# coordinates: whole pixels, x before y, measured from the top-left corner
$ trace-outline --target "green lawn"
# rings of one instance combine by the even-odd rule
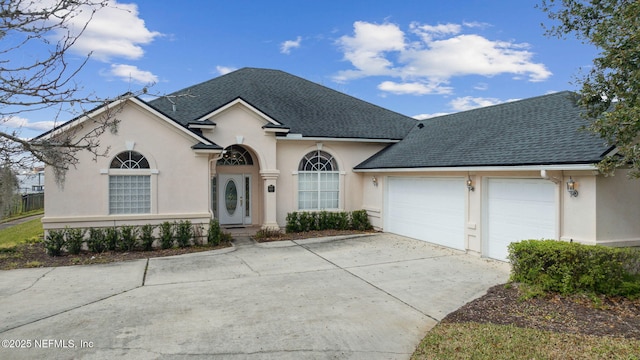
[[[617,338],[567,334],[521,328],[510,325],[504,325],[469,323],[446,323],[439,324],[430,331],[417,348],[413,355],[411,360],[426,359],[561,359],[640,359],[640,341]]]
[[[4,249],[11,248],[23,243],[40,240],[44,233],[41,219],[38,218],[15,226],[0,230],[0,249]]]

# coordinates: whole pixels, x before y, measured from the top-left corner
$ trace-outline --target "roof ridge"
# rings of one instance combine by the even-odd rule
[[[418,122],[428,122],[432,120],[444,118],[481,110],[488,110],[497,108],[501,107],[512,106],[517,105],[522,102],[531,102],[535,100],[539,100],[546,97],[558,96],[562,94],[571,94],[578,95],[578,93],[573,91],[567,90],[563,90],[555,92],[541,95],[539,95],[527,98],[519,99],[511,101],[506,101],[501,103],[485,106],[475,108],[456,112],[438,116],[432,117],[426,119],[418,120]]]

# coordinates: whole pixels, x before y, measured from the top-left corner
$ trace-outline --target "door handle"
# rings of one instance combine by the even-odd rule
[[[239,199],[240,203],[240,206],[243,206],[243,197],[240,197],[240,201]]]

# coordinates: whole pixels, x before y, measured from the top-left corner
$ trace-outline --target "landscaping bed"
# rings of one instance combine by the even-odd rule
[[[487,294],[467,304],[444,318],[440,323],[460,323],[464,322],[489,323],[504,325],[512,324],[519,327],[565,333],[604,336],[612,336],[640,340],[640,299],[631,300],[623,297],[617,297],[577,295],[569,295],[549,294],[542,297],[536,297],[525,300],[521,299],[521,292],[516,284],[507,286],[503,284],[492,287],[488,290]]]
[[[21,268],[49,267],[79,265],[100,264],[150,258],[171,256],[219,249],[231,246],[228,242],[215,247],[203,245],[193,246],[183,248],[157,249],[149,251],[131,251],[127,252],[117,251],[106,251],[97,254],[83,251],[76,255],[66,254],[59,256],[51,256],[47,254],[43,242],[36,243],[27,243],[16,246],[13,250],[0,252],[0,270],[7,270]]]

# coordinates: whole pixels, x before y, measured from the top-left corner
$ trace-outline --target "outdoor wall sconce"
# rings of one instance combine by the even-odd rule
[[[578,196],[578,192],[576,189],[576,182],[572,179],[571,175],[570,178],[566,185],[567,185],[567,190],[571,197],[576,197]]]
[[[470,180],[470,176],[466,182],[466,184],[468,191],[474,191],[475,189],[473,185],[473,183],[471,179]]]
[[[379,186],[378,185],[378,181],[376,177],[374,175],[372,178],[372,182],[375,187]]]

